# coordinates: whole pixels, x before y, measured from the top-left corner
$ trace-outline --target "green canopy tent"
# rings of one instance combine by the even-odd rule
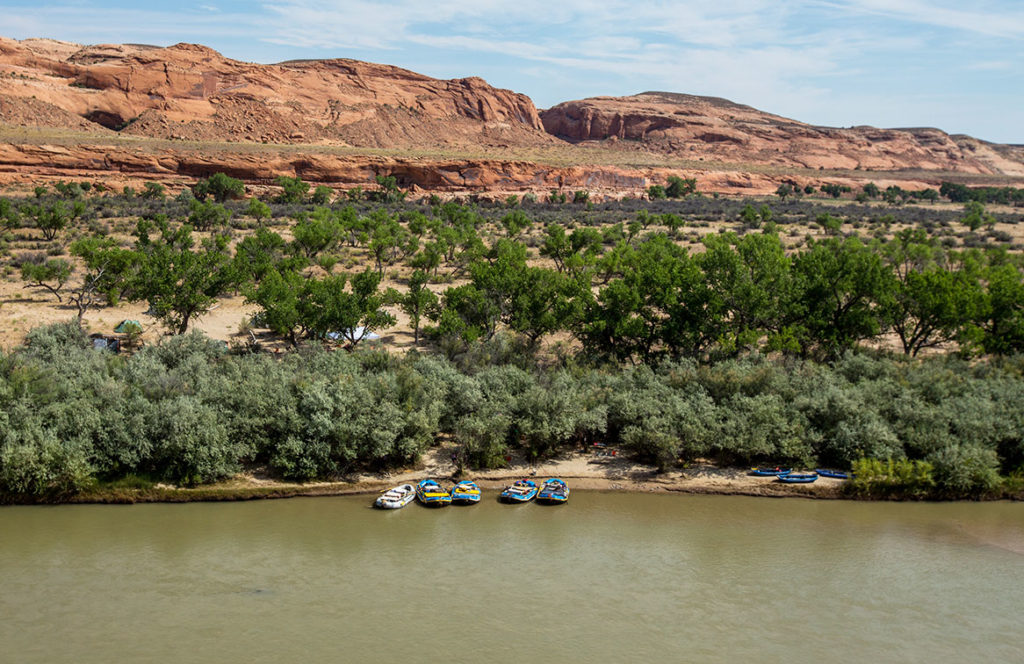
[[[125,319],[118,324],[114,329],[114,332],[120,334],[127,334],[133,332],[141,333],[143,329],[140,323],[135,320]]]

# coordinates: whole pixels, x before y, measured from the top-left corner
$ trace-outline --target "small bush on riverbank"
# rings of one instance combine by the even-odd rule
[[[885,460],[863,458],[856,461],[853,465],[854,477],[850,480],[849,489],[853,494],[870,497],[924,498],[932,492],[936,484],[933,474],[933,465],[925,461],[889,458]]]

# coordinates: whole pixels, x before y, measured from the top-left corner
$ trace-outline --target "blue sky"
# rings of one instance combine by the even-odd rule
[[[478,75],[497,86],[528,94],[540,108],[587,96],[632,94],[650,89],[718,96],[807,122],[836,126],[864,124],[886,127],[932,126],[997,142],[1024,143],[1024,2],[1013,0],[725,0],[647,2],[560,0],[416,0],[360,1],[288,0],[253,2],[205,0],[175,4],[77,0],[55,3],[0,1],[0,35],[17,38],[47,37],[84,43],[129,42],[169,45],[181,41],[203,43],[235,59],[266,63],[296,58],[346,57],[397,65],[442,79]]]

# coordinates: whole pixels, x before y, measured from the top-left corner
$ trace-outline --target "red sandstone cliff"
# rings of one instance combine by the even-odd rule
[[[425,147],[547,144],[553,140],[545,134],[536,108],[527,96],[492,87],[480,78],[438,80],[399,68],[344,59],[286,62],[270,66],[233,61],[202,45],[182,44],[164,48],[135,45],[102,45],[85,47],[51,40],[13,40],[0,38],[0,120],[15,124],[118,130],[128,134],[191,140],[313,143],[319,141],[368,147]]]
[[[679,158],[811,168],[881,170],[936,170],[983,174],[1024,175],[1024,147],[994,145],[965,136],[953,136],[933,128],[881,129],[872,127],[834,128],[813,126],[718,98],[658,92],[649,92],[628,97],[599,97],[562,103],[540,114],[547,132],[571,142],[618,141],[627,150],[630,142]]]

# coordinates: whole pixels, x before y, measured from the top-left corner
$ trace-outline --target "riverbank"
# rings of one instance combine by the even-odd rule
[[[466,472],[458,479],[473,479],[487,492],[496,492],[517,478],[541,478],[556,476],[567,480],[573,489],[643,493],[673,493],[838,499],[844,497],[843,481],[821,477],[814,484],[794,485],[777,482],[772,478],[750,476],[746,469],[720,468],[710,464],[695,464],[687,468],[660,472],[652,466],[637,463],[622,456],[578,453],[534,465],[515,458],[507,468]],[[298,483],[283,482],[251,473],[243,473],[222,482],[196,487],[182,487],[165,484],[129,487],[114,485],[101,486],[61,499],[42,500],[48,502],[119,504],[155,502],[208,502],[366,494],[374,494],[398,484],[415,483],[425,478],[450,479],[455,477],[456,469],[444,448],[435,448],[414,468],[388,474],[360,474],[345,481]]]
[[[375,494],[399,484],[412,483],[428,478],[443,480],[471,479],[492,497],[516,479],[558,477],[566,479],[574,490],[639,493],[674,493],[700,495],[728,495],[777,498],[891,500],[900,496],[863,496],[846,491],[847,481],[822,477],[812,484],[786,484],[769,477],[752,476],[747,468],[722,468],[709,463],[695,463],[687,467],[660,472],[655,468],[616,454],[576,453],[536,464],[515,457],[506,468],[457,473],[450,459],[451,448],[443,445],[429,451],[416,467],[390,473],[354,475],[345,480],[299,483],[282,481],[254,472],[242,473],[221,482],[191,487],[160,483],[102,484],[73,495],[32,497],[28,499],[0,495],[0,504],[109,504],[223,502],[269,499]],[[979,498],[975,500],[1024,500],[1020,492],[1005,492]]]

